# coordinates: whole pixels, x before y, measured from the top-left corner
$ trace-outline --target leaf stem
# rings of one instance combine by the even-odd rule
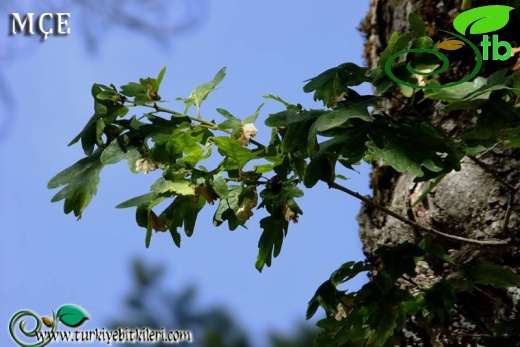
[[[163,112],[178,116],[185,116],[189,118],[194,121],[196,121],[209,127],[213,129],[218,129],[218,127],[215,123],[202,119],[202,118],[190,116],[186,114],[173,110],[166,108],[161,107],[156,104],[155,102],[153,106],[149,105],[144,105],[148,107],[153,107],[156,111],[161,112]]]
[[[179,116],[183,116],[187,117],[192,120],[200,123],[204,125],[213,130],[219,130],[232,135],[232,131],[228,129],[223,129],[219,128],[217,124],[203,119],[199,117],[195,117],[169,109],[158,106],[156,102],[154,105],[142,105],[147,107],[154,108],[158,112],[163,112]],[[266,146],[250,138],[249,142],[255,145],[259,148],[264,148]]]
[[[329,188],[332,188],[341,191],[358,199],[373,207],[378,209],[393,217],[406,224],[424,232],[457,242],[461,243],[478,245],[483,246],[507,246],[511,243],[511,239],[499,240],[476,240],[448,234],[426,226],[422,225],[402,216],[395,212],[383,206],[376,203],[370,199],[335,182],[329,183]]]

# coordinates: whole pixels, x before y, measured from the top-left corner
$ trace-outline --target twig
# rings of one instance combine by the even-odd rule
[[[477,165],[490,174],[499,182],[506,187],[511,191],[515,192],[519,189],[514,187],[508,183],[503,179],[493,170],[487,165],[483,162],[475,157],[470,155],[469,158],[477,164]]]
[[[473,285],[471,286],[483,295],[487,297],[491,300],[500,305],[504,307],[508,307],[508,305],[498,299],[497,299],[491,295],[487,293],[483,290],[478,287],[479,286]]]
[[[515,196],[520,188],[520,183],[515,187],[508,183],[503,179],[493,170],[487,165],[474,156],[467,156],[484,170],[493,176],[495,179],[509,190],[509,197],[507,205],[506,211],[502,225],[502,229],[507,232],[509,227],[508,228],[510,218],[512,211],[512,207],[514,203]]]
[[[329,188],[333,188],[352,196],[366,203],[371,206],[380,210],[406,224],[430,234],[438,236],[457,242],[461,243],[485,246],[505,246],[509,245],[511,241],[510,239],[500,240],[478,240],[466,238],[448,234],[426,226],[422,225],[402,216],[395,212],[387,208],[376,203],[370,199],[358,193],[336,183],[336,182],[329,183]]]
[[[474,338],[491,337],[494,335],[490,334],[479,334],[469,333],[462,330],[460,330],[460,334],[462,334],[466,336]]]
[[[512,210],[512,206],[513,206],[516,193],[516,191],[510,191],[509,194],[509,198],[507,207],[502,226],[502,229],[507,231],[508,229],[509,231],[509,222]]]
[[[423,287],[418,284],[410,278],[408,276],[402,275],[401,278],[413,285],[420,291],[423,292],[425,291]]]
[[[204,125],[213,130],[219,130],[227,133],[232,135],[232,131],[228,129],[223,129],[219,128],[217,124],[213,123],[214,122],[207,121],[199,117],[195,117],[169,109],[158,106],[156,102],[154,105],[139,105],[154,108],[156,111],[168,113],[174,115],[187,117],[192,120],[200,123]],[[250,138],[249,142],[255,145],[259,148],[264,148],[266,146]]]

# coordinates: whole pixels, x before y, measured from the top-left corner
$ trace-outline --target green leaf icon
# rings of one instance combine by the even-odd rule
[[[57,313],[57,319],[67,326],[72,327],[77,327],[81,325],[85,320],[89,319],[88,313],[80,307],[75,305],[65,305],[60,307]]]
[[[499,30],[507,24],[509,20],[509,12],[515,8],[513,7],[502,5],[489,5],[471,9],[460,14],[456,17],[453,23],[455,29],[464,36],[466,34],[466,30],[470,27],[470,34],[484,34]]]

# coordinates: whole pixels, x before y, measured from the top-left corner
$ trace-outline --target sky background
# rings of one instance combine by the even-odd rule
[[[266,212],[262,210],[255,211],[256,223],[248,223],[249,229],[228,230],[225,224],[217,229],[211,224],[214,208],[206,208],[199,216],[192,238],[183,237],[182,248],[176,248],[169,234],[155,234],[149,249],[144,246],[144,231],[135,224],[134,209],[114,209],[118,203],[146,192],[161,173],[131,174],[124,162],[104,168],[97,194],[80,221],[63,213],[63,201],[51,204],[50,200],[56,192],[45,188],[50,178],[83,157],[81,146],[66,147],[92,115],[93,100],[89,92],[93,83],[122,85],[143,77],[155,77],[162,67],[168,67],[160,92],[164,100],[173,100],[164,107],[182,110],[182,104],[172,101],[178,96],[187,97],[194,86],[210,80],[221,67],[227,66],[227,76],[220,87],[202,106],[202,116],[208,119],[217,119],[216,107],[224,108],[241,118],[251,115],[263,100],[262,95],[270,93],[308,108],[322,108],[312,101],[312,95],[302,93],[303,81],[344,62],[354,62],[362,66],[362,36],[356,29],[368,9],[368,1],[310,1],[286,2],[271,0],[256,2],[234,0],[222,1],[206,0],[200,7],[202,24],[191,32],[177,36],[166,45],[124,29],[104,30],[103,22],[94,20],[89,24],[98,26],[93,38],[97,43],[97,54],[91,54],[81,27],[92,14],[84,13],[81,7],[61,3],[53,12],[70,12],[71,35],[40,42],[39,37],[8,36],[7,15],[13,12],[47,12],[38,1],[33,0],[24,2],[23,9],[10,0],[0,6],[1,28],[6,31],[0,37],[0,74],[4,96],[11,94],[11,104],[1,98],[0,182],[0,346],[14,345],[7,332],[10,316],[22,309],[30,309],[41,315],[49,315],[63,304],[72,303],[84,307],[92,318],[80,327],[84,330],[99,328],[122,314],[124,296],[132,289],[131,260],[137,256],[153,264],[164,264],[168,269],[165,287],[177,292],[190,284],[197,285],[201,305],[223,304],[259,339],[267,328],[288,331],[304,318],[307,303],[317,288],[338,266],[347,261],[363,259],[355,217],[361,207],[358,201],[320,183],[298,201],[304,212],[297,225],[291,224],[280,256],[260,274],[254,267],[261,230],[257,222]],[[363,165],[357,172],[349,171],[346,185],[364,195],[368,194],[368,165]],[[269,131],[262,123],[269,113],[282,111],[281,105],[268,100],[256,124],[261,140]],[[140,14],[160,28],[168,20],[158,21],[143,10]],[[357,289],[365,279],[361,276],[346,288]],[[366,84],[356,89],[365,95],[371,91]]]

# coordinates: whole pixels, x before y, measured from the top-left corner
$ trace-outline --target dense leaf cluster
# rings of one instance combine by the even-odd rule
[[[310,189],[321,180],[333,188],[342,176],[336,174],[337,164],[351,170],[362,161],[381,161],[398,171],[411,173],[417,181],[432,180],[434,186],[448,173],[459,170],[461,158],[484,152],[497,146],[520,148],[520,114],[517,101],[520,94],[520,73],[501,70],[486,78],[482,77],[447,88],[421,91],[395,82],[386,74],[384,66],[391,56],[408,47],[436,49],[436,45],[425,33],[424,23],[413,14],[410,21],[413,32],[393,35],[376,68],[370,70],[349,62],[330,69],[307,81],[303,89],[325,105],[325,109],[305,109],[301,104],[290,104],[274,94],[264,97],[282,103],[284,110],[267,116],[264,124],[271,129],[270,141],[264,145],[254,141],[255,123],[261,111],[261,105],[251,116],[241,119],[222,109],[215,110],[222,116],[221,122],[204,119],[201,104],[225,77],[225,69],[220,70],[212,81],[196,87],[187,98],[177,98],[185,104],[183,112],[163,108],[159,90],[165,71],[161,70],[157,78],[147,78],[121,86],[95,84],[92,88],[94,114],[82,131],[71,143],[81,142],[86,157],[55,176],[48,184],[49,188],[63,187],[51,201],[64,200],[65,213],[73,212],[79,219],[96,192],[100,173],[104,166],[126,160],[132,172],[162,170],[162,175],[151,187],[149,192],[121,203],[120,208],[135,207],[137,224],[146,229],[146,244],[148,248],[153,232],[169,231],[175,244],[181,245],[181,229],[189,237],[194,231],[198,213],[208,205],[216,205],[213,222],[216,227],[226,223],[231,231],[246,224],[255,208],[266,210],[259,226],[264,230],[259,238],[256,268],[260,271],[280,253],[290,222],[296,222],[303,213],[296,201],[303,196],[301,184]],[[346,262],[322,284],[309,304],[308,317],[312,316],[321,305],[328,317],[318,323],[324,329],[316,341],[316,346],[339,346],[345,343],[362,340],[376,346],[390,346],[396,342],[409,316],[427,327],[439,325],[448,319],[455,307],[459,293],[472,293],[480,285],[504,288],[520,285],[520,277],[510,270],[499,265],[485,262],[463,269],[445,254],[443,249],[426,238],[420,246],[405,242],[393,248],[385,246],[378,249],[376,262]],[[442,101],[442,113],[473,109],[478,115],[475,125],[456,137],[449,137],[414,108],[425,99]],[[426,256],[433,256],[465,275],[458,280],[441,280],[430,288],[420,288],[414,293],[398,287],[399,280],[414,281],[416,262]],[[440,84],[433,78],[426,80],[405,68],[408,63],[423,69],[439,65],[430,55],[414,53],[407,56],[406,61],[395,63],[393,69],[401,80],[432,85]],[[396,90],[400,91],[406,112],[398,117],[378,111],[379,101],[394,95]],[[347,293],[337,287],[358,274],[369,271],[373,274],[370,281],[357,292]],[[373,84],[376,95],[360,95],[352,88],[365,82]],[[127,117],[129,109],[148,109],[140,116]],[[498,324],[495,336],[508,336],[512,330],[500,331]],[[165,201],[167,207],[157,213],[157,206]],[[195,114],[189,115],[194,106]]]

